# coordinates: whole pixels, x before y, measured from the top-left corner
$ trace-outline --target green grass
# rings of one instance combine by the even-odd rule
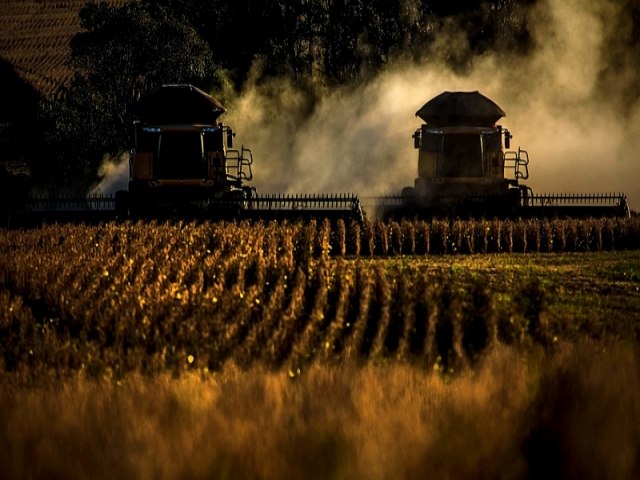
[[[484,254],[457,256],[406,257],[399,259],[389,259],[385,261],[387,265],[396,265],[417,269],[429,275],[436,272],[451,274],[459,285],[467,287],[474,282],[480,282],[498,294],[501,300],[509,304],[518,297],[525,298],[532,294],[526,287],[540,288],[544,296],[546,314],[553,323],[567,323],[567,328],[581,330],[578,326],[593,325],[582,333],[593,331],[598,322],[610,332],[618,331],[621,335],[634,334],[640,326],[640,251],[609,252],[503,254]],[[381,261],[372,259],[372,264]]]

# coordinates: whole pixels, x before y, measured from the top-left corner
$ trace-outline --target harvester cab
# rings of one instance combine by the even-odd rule
[[[495,185],[501,191],[505,185],[518,186],[519,180],[528,178],[528,152],[519,148],[517,151],[509,151],[511,133],[500,125],[488,127],[468,126],[451,126],[435,127],[425,124],[414,133],[415,148],[419,150],[418,169],[418,177],[415,181],[415,188],[425,194],[438,188],[456,188],[452,185],[467,185],[470,192],[476,189],[480,195],[492,190],[487,185]],[[504,150],[501,144],[504,137]]]
[[[217,118],[227,110],[212,97],[192,85],[174,84],[160,87],[144,97],[137,105],[134,140],[130,158],[130,177],[127,191],[119,191],[116,196],[116,210],[119,216],[194,216],[201,217],[206,210],[215,209],[217,213],[235,215],[242,202],[255,196],[255,189],[244,184],[253,178],[251,167],[253,162],[252,152],[243,146],[239,149],[233,149],[234,130],[219,122]]]

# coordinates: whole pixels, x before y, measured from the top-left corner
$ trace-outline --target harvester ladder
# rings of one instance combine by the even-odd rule
[[[239,180],[251,181],[253,177],[252,170],[253,157],[251,150],[242,146],[240,150],[236,149],[229,149],[226,153],[226,170],[227,176]]]
[[[522,179],[524,180],[528,179],[529,175],[528,168],[529,161],[528,152],[519,148],[517,151],[506,151],[504,154],[504,168],[505,172],[513,170],[513,179],[518,180]]]

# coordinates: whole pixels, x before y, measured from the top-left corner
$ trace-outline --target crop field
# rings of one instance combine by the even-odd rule
[[[41,1],[35,0],[3,0],[0,4],[0,57],[10,63],[16,70],[19,75],[30,83],[37,89],[46,93],[52,92],[61,85],[68,83],[73,74],[67,64],[70,52],[69,42],[73,36],[81,30],[79,13],[86,0]],[[125,5],[126,0],[109,0],[105,3],[111,6]]]
[[[26,230],[0,230],[0,477],[5,478],[443,478],[635,478],[640,465],[640,218],[625,219],[401,222],[331,223],[108,223],[96,226],[52,225]]]

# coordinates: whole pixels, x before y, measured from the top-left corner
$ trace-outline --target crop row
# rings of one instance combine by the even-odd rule
[[[377,221],[366,224],[362,230],[354,225],[345,242],[337,241],[339,250],[359,255],[393,255],[477,253],[501,253],[601,251],[606,250],[633,249],[640,247],[640,219],[598,219],[589,219],[467,220],[402,221],[386,223]]]
[[[228,361],[246,365],[257,362],[275,367],[288,366],[293,374],[309,362],[393,358],[446,368],[470,362],[495,342],[548,344],[555,335],[545,320],[545,290],[536,282],[512,285],[508,292],[470,274],[426,270],[421,264],[407,261],[371,262],[362,257],[344,258],[352,252],[354,256],[376,254],[377,242],[388,233],[388,247],[381,247],[380,254],[428,251],[450,251],[438,232],[445,224],[372,224],[367,227],[321,224],[155,224],[132,223],[89,226],[55,225],[28,231],[0,231],[0,341],[0,370],[60,371],[83,370],[92,373],[198,368],[216,369]],[[616,233],[603,235],[601,248],[617,248],[627,241],[634,225],[613,221],[603,224]],[[488,232],[509,231],[504,224],[488,222]],[[406,240],[397,230],[415,234],[409,250],[405,250]],[[487,236],[486,252],[498,246],[496,237]],[[448,225],[449,232],[462,232],[464,223]],[[485,235],[484,223],[473,224],[477,235]],[[419,237],[417,232],[428,227],[432,233]],[[618,234],[622,225],[627,233]]]

